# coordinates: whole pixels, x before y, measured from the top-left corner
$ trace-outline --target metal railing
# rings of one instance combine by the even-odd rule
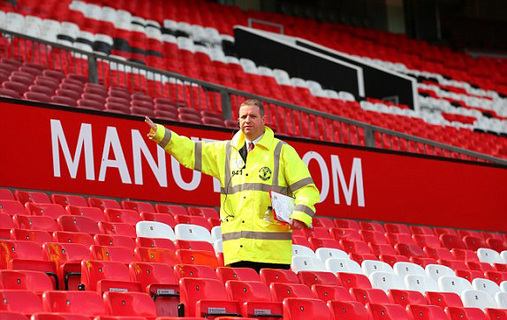
[[[292,104],[184,76],[180,74],[149,67],[142,64],[127,61],[95,52],[90,52],[5,30],[0,28],[1,35],[4,40],[3,49],[0,54],[3,57],[41,64],[46,68],[59,70],[66,74],[75,73],[87,76],[90,82],[101,83],[107,86],[125,86],[133,92],[143,92],[154,98],[163,98],[170,99],[180,104],[200,110],[207,110],[221,112],[225,119],[237,119],[237,111],[241,102],[246,99],[258,99],[264,103],[268,119],[267,122],[278,134],[282,135],[383,149],[403,151],[434,156],[454,158],[507,165],[507,161],[502,159],[457,147],[394,131]]]

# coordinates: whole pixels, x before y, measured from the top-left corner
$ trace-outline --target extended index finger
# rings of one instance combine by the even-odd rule
[[[145,118],[145,122],[154,130],[156,130],[156,126],[154,122],[147,116]]]

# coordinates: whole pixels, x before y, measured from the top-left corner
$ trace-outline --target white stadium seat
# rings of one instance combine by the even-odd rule
[[[465,307],[472,307],[479,308],[483,310],[487,308],[497,308],[497,304],[493,296],[491,296],[486,292],[478,290],[465,290],[461,295],[462,300]]]
[[[138,237],[153,238],[169,239],[175,241],[175,234],[172,228],[168,225],[160,222],[152,221],[141,221],[136,224],[136,234]]]
[[[202,241],[205,241],[213,244],[213,240],[212,240],[210,232],[204,227],[196,225],[188,224],[177,224],[175,227],[175,236],[176,240]]]
[[[470,282],[464,278],[459,277],[455,276],[443,276],[438,279],[438,285],[441,291],[444,292],[453,292],[459,295],[460,295],[466,290],[473,290],[473,288]]]
[[[315,253],[312,249],[305,246],[297,245],[292,244],[292,253],[293,257],[296,256],[307,256],[309,257],[316,258]]]
[[[446,266],[442,265],[434,264],[428,264],[425,269],[427,275],[434,279],[437,282],[439,278],[443,276],[455,276],[455,272],[450,268]]]
[[[404,281],[407,289],[409,290],[418,291],[423,294],[428,291],[433,292],[439,292],[440,290],[436,281],[432,278],[430,276],[417,274],[409,274],[404,277]]]
[[[391,272],[376,271],[372,273],[369,277],[371,283],[374,288],[380,289],[386,291],[393,289],[401,290],[405,290],[406,288],[405,284],[402,278],[395,274]]]
[[[361,267],[365,275],[369,276],[374,272],[381,271],[389,273],[394,273],[393,268],[388,264],[382,261],[374,260],[365,260],[361,263]]]
[[[501,291],[499,286],[494,282],[488,279],[480,278],[476,278],[472,281],[472,285],[475,290],[478,290],[486,292],[493,297],[499,292]]]
[[[327,248],[324,247],[316,249],[315,253],[317,257],[318,258],[325,263],[328,259],[333,258],[346,259],[350,259],[348,255],[345,251],[339,249],[333,248]]]
[[[325,266],[323,262],[319,259],[315,257],[313,257],[302,255],[292,256],[292,261],[291,268],[293,271],[297,273],[301,271],[327,271]]]
[[[504,263],[503,259],[501,258],[499,253],[497,251],[487,248],[479,248],[477,251],[477,255],[480,261],[482,262],[486,262],[491,264],[496,263]]]
[[[394,273],[403,278],[407,275],[422,275],[426,276],[427,275],[424,269],[419,265],[414,263],[408,262],[396,262],[393,267]]]
[[[359,274],[363,274],[362,270],[359,264],[353,260],[347,259],[335,258],[331,258],[326,260],[325,264],[327,271],[329,271],[335,273],[342,272]]]

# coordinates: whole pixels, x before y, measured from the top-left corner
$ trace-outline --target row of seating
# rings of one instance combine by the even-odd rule
[[[460,139],[459,145],[467,145],[464,147],[469,148],[471,148],[478,151],[482,152],[486,152],[496,154],[501,156],[505,151],[505,148],[501,146],[501,144],[503,140],[500,140],[494,143],[491,143],[494,145],[500,143],[500,146],[494,147],[495,146],[490,147],[487,145],[479,143],[469,145],[472,140],[468,139]],[[326,104],[321,103],[317,102],[313,103],[304,102],[306,103],[297,103],[300,104],[311,106],[322,106]],[[417,130],[416,129],[417,133],[411,132],[408,133],[419,135],[422,134],[424,135],[425,130]],[[407,130],[409,130],[414,131],[414,130],[410,128],[417,128],[417,126],[407,126]],[[443,140],[443,142],[448,142],[449,144],[449,138],[446,136]],[[285,126],[282,124],[278,124],[275,126],[282,128]],[[356,116],[356,119],[361,121],[366,120],[363,118],[357,118]],[[377,121],[378,121],[383,118],[377,116]],[[399,130],[400,130],[399,126],[392,129]],[[379,125],[386,126],[386,123],[382,123]],[[235,123],[229,123],[232,127]],[[266,93],[264,94],[272,95],[272,93]],[[190,74],[190,76],[195,76],[197,75]],[[105,74],[104,78],[108,78]],[[175,118],[174,117],[170,115],[167,116]],[[325,138],[321,136],[322,137],[315,137],[318,138]],[[290,96],[296,96],[294,95],[287,95]],[[407,151],[411,151],[413,150],[404,150]],[[274,123],[277,120],[273,120]],[[413,151],[419,151],[417,149]],[[325,111],[332,110],[330,109],[329,109]],[[312,135],[311,131],[309,134]],[[371,118],[375,118],[376,117],[371,117]],[[312,134],[315,135],[315,132]],[[209,80],[211,79],[207,79],[205,80]],[[244,89],[248,89],[250,88],[246,88]],[[399,120],[403,120],[405,119],[401,119]],[[455,142],[451,143],[455,144]],[[272,85],[271,88],[273,88]],[[282,119],[284,119],[283,116]],[[488,137],[487,134],[486,137]],[[225,84],[228,85],[230,84]],[[242,89],[244,88],[239,88]],[[317,99],[320,100],[322,99]],[[99,106],[94,106],[97,107]],[[472,134],[475,135],[477,134]]]

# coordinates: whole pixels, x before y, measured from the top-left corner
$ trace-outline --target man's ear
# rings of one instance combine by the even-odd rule
[[[262,120],[262,124],[265,125],[266,123],[266,118],[267,120],[266,115],[263,115],[261,119]]]

